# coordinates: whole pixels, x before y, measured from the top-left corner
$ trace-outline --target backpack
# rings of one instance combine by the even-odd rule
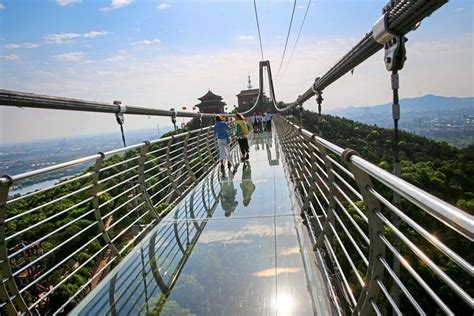
[[[235,124],[239,125],[239,126],[241,130],[241,135],[245,136],[248,135],[249,131],[248,126],[245,121],[241,120],[235,122],[237,123]]]

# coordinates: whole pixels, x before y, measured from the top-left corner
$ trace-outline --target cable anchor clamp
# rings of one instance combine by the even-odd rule
[[[384,61],[387,71],[397,71],[403,69],[404,63],[406,60],[406,52],[405,43],[408,39],[403,36],[398,36],[398,35],[391,38],[388,42],[384,44],[384,50],[385,52],[384,57]]]
[[[320,91],[316,89],[316,84],[320,79],[320,77],[316,77],[314,82],[312,86],[311,87],[312,92],[315,94],[319,94],[320,92]]]
[[[176,110],[173,108],[170,109],[171,113],[171,120],[174,126],[175,131],[177,129],[176,126],[177,118],[176,120],[177,115]]]
[[[380,44],[384,45],[393,38],[396,34],[392,33],[388,26],[388,12],[385,12],[375,23],[372,28],[372,35],[375,41]]]
[[[113,104],[118,106],[118,111],[116,114],[116,118],[117,122],[119,125],[123,125],[124,123],[124,113],[126,113],[126,106],[121,103],[123,102],[115,100],[117,101],[113,101]]]

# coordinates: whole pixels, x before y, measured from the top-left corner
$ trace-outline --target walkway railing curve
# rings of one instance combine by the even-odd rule
[[[2,277],[0,284],[0,314],[16,315],[49,314],[70,309],[64,303],[78,301],[94,288],[97,284],[153,226],[213,168],[219,157],[212,127],[207,127],[82,158],[18,175],[0,177],[0,271]],[[41,179],[57,179],[65,169],[73,169],[77,171],[74,176],[63,179],[48,187],[23,195],[11,196],[11,187]]]
[[[109,281],[105,280],[99,289],[100,294],[87,298],[81,302],[77,309],[71,312],[72,315],[103,315],[114,314],[114,309],[118,310],[117,314],[139,315],[146,314],[159,314],[164,305],[158,303],[169,296],[193,249],[205,227],[217,208],[219,199],[211,194],[211,190],[219,190],[218,172],[215,168],[202,182],[196,186],[190,194],[197,193],[194,200],[193,196],[186,198],[173,210],[174,214],[165,219],[144,238],[141,248],[135,251],[140,254],[140,260],[130,260],[111,275]],[[109,292],[108,299],[104,299]]]
[[[473,257],[470,251],[474,234],[473,216],[439,199],[363,159],[353,149],[343,149],[279,116],[275,116],[275,124],[285,158],[285,163],[298,195],[303,216],[313,237],[314,249],[324,257],[328,276],[338,296],[343,309],[354,314],[372,315],[392,310],[397,314],[462,314],[474,308],[472,293]],[[399,208],[390,202],[393,191],[401,195],[402,199]],[[399,261],[403,267],[400,277],[391,269],[392,261]],[[390,289],[397,287],[403,294],[398,301],[391,296]],[[399,228],[393,225],[390,220],[393,213],[403,220]],[[400,239],[402,244],[400,252],[394,245],[395,239]]]

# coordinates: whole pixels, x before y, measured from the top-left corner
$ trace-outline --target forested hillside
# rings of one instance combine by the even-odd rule
[[[402,163],[402,178],[446,201],[472,214],[474,213],[474,146],[460,149],[451,146],[444,142],[439,142],[407,132],[400,131],[400,156]],[[310,111],[304,111],[304,128],[312,132],[320,132],[324,138],[344,148],[349,147],[359,152],[362,157],[391,172],[393,166],[392,161],[393,130],[368,125],[343,118],[335,117],[323,114],[318,125],[317,114]]]

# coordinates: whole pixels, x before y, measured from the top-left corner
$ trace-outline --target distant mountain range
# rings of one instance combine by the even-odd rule
[[[420,97],[400,99],[402,120],[404,116],[410,117],[413,113],[430,112],[460,111],[464,111],[474,113],[474,97],[463,97],[465,98],[453,97],[436,96],[431,94]],[[385,117],[391,120],[392,111],[391,110],[392,103],[386,103],[386,104],[363,107],[350,107],[335,109],[328,114],[339,116],[343,116],[347,118],[354,119],[355,117],[369,121],[377,117]]]
[[[444,140],[456,146],[466,146],[474,143],[474,97],[447,97],[431,95],[426,95],[421,97],[400,99],[401,117],[399,124],[400,128],[425,136],[440,140]],[[347,118],[369,124],[389,128],[393,127],[391,103],[365,107],[351,107],[336,109],[329,112],[329,114]]]

